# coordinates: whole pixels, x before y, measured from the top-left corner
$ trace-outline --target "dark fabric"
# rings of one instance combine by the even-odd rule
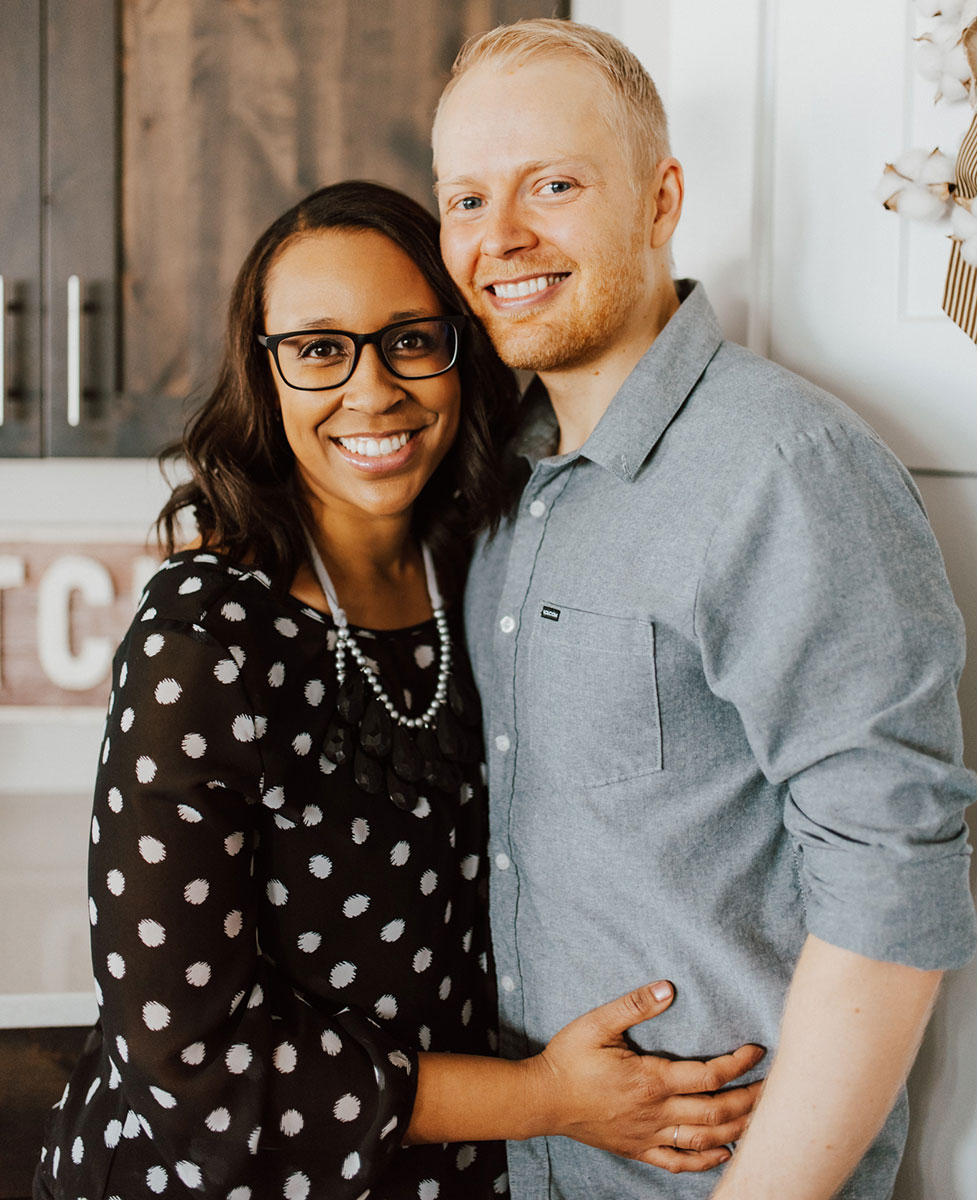
[[[486,926],[485,801],[477,744],[450,792],[423,784],[412,811],[357,788],[349,761],[336,767],[321,751],[335,713],[334,630],[329,617],[273,593],[265,576],[207,554],[186,552],[170,558],[153,580],[118,655],[95,796],[89,878],[94,972],[102,1019],[51,1122],[39,1184],[58,1198],[218,1197],[222,1200],[331,1198],[476,1197],[505,1193],[504,1157],[496,1144],[400,1148],[414,1100],[417,1049],[488,1054],[495,1047]],[[401,711],[423,711],[433,694],[438,667],[438,637],[432,621],[408,630],[357,635]],[[471,677],[456,629],[454,670]]]

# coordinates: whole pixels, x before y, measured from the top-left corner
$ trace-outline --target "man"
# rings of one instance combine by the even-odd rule
[[[644,1049],[692,1058],[754,1040],[777,1050],[755,1118],[724,1176],[673,1175],[554,1138],[510,1145],[510,1176],[514,1197],[716,1196],[726,1200],[879,1200],[890,1195],[907,1127],[904,1084],[943,970],[967,962],[977,945],[963,808],[977,796],[974,777],[963,769],[955,690],[962,662],[962,626],[911,478],[866,426],[830,395],[723,340],[701,286],[671,280],[669,242],[680,216],[684,183],[654,86],[632,55],[611,37],[571,22],[538,20],[492,31],[462,51],[435,120],[434,145],[444,261],[508,364],[537,371],[513,449],[524,490],[510,521],[478,550],[468,585],[465,619],[484,703],[491,803],[492,913],[505,1055],[537,1049],[567,1018],[647,978],[670,977],[678,999],[664,1016],[631,1032]]]

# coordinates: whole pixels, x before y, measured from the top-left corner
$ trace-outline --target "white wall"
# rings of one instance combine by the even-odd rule
[[[685,167],[688,193],[675,248],[677,272],[702,278],[729,336],[775,358],[842,396],[880,431],[915,474],[947,563],[948,575],[967,623],[971,647],[977,640],[977,348],[939,312],[948,250],[944,230],[909,226],[882,210],[872,193],[884,163],[912,144],[934,145],[967,128],[968,110],[933,109],[931,89],[912,71],[910,35],[916,31],[912,0],[821,0],[816,6],[802,0],[655,0],[577,0],[573,15],[619,35],[638,53],[657,81],[669,112],[673,150]],[[895,1200],[977,1200],[977,963],[949,977],[910,1082],[914,1121]],[[960,684],[968,762],[977,768],[977,649]]]

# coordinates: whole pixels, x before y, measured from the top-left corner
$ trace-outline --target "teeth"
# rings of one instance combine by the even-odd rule
[[[403,432],[379,440],[371,438],[353,438],[341,437],[337,439],[347,450],[361,457],[377,457],[389,455],[402,448],[407,444],[412,434],[407,432]]]
[[[499,298],[514,299],[534,294],[556,283],[566,276],[559,274],[539,276],[513,283],[497,283],[493,285],[494,292]]]

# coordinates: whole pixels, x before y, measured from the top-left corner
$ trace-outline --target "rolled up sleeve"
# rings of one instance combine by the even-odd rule
[[[977,925],[968,877],[970,852],[963,810],[977,799],[977,780],[962,764],[962,740],[956,691],[964,655],[963,624],[950,592],[938,548],[909,475],[869,432],[841,426],[804,434],[768,450],[728,508],[710,543],[696,599],[696,625],[709,687],[736,707],[754,756],[767,780],[784,786],[784,823],[794,847],[809,933],[865,956],[927,969],[960,967],[977,951]]]

